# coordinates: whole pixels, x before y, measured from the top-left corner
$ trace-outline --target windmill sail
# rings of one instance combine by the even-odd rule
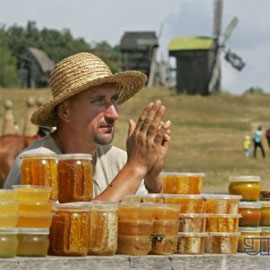
[[[223,1],[221,0],[215,0],[214,5],[214,20],[213,24],[214,26],[213,30],[213,34],[216,39],[218,39],[221,33],[222,25],[222,19],[223,5]]]

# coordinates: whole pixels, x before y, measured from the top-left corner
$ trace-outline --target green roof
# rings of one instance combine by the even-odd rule
[[[168,46],[169,51],[192,50],[207,50],[211,49],[214,40],[213,38],[205,37],[182,37],[180,38],[173,38],[170,42]]]

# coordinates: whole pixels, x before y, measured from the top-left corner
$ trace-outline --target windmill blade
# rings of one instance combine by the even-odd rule
[[[158,47],[154,47],[153,50],[152,60],[151,62],[149,78],[147,83],[147,87],[151,87],[155,85],[155,77],[157,70],[157,57]]]
[[[221,66],[220,61],[220,57],[222,52],[222,48],[220,46],[217,50],[215,57],[215,61],[212,70],[211,75],[208,86],[208,92],[211,93],[215,92],[220,89],[216,89],[216,85],[218,85],[218,81],[220,80],[220,70]]]
[[[213,34],[215,38],[219,39],[220,33],[221,35],[222,24],[222,20],[223,4],[223,0],[215,0],[214,3],[214,11]]]
[[[236,27],[239,21],[237,17],[234,17],[229,24],[226,29],[224,33],[224,39],[222,45],[223,46],[225,46],[226,41],[227,42],[231,35],[233,31]]]

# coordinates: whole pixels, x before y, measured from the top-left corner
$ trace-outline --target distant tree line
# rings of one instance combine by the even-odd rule
[[[75,53],[84,51],[85,52],[91,52],[101,57],[109,66],[113,72],[119,72],[119,63],[120,55],[119,46],[112,46],[105,41],[90,44],[82,38],[74,38],[68,28],[61,31],[44,28],[40,30],[37,27],[35,21],[29,21],[25,27],[14,25],[9,27],[1,26],[0,29],[0,87],[13,87],[18,85],[18,78],[17,63],[20,55],[29,47],[34,47],[44,51],[55,63],[64,58]]]

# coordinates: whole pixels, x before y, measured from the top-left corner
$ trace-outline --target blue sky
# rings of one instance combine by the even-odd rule
[[[0,0],[0,23],[10,26],[16,24],[25,26],[28,20],[35,20],[39,29],[44,27],[58,29],[69,28],[74,36],[84,38],[89,42],[106,40],[113,45],[119,42],[124,31],[143,31],[154,30],[158,32],[162,24],[164,25],[160,42],[160,54],[167,58],[167,46],[172,37],[204,35],[211,36],[213,25],[213,0],[86,0]],[[223,25],[223,30],[234,16],[239,17],[239,23],[227,44],[230,49],[242,57],[247,64],[243,71],[239,72],[232,68],[227,62],[223,61],[222,87],[232,93],[241,93],[250,87],[261,87],[270,93],[270,78],[269,74],[270,64],[270,18],[269,14],[270,6],[270,0],[224,0]]]

